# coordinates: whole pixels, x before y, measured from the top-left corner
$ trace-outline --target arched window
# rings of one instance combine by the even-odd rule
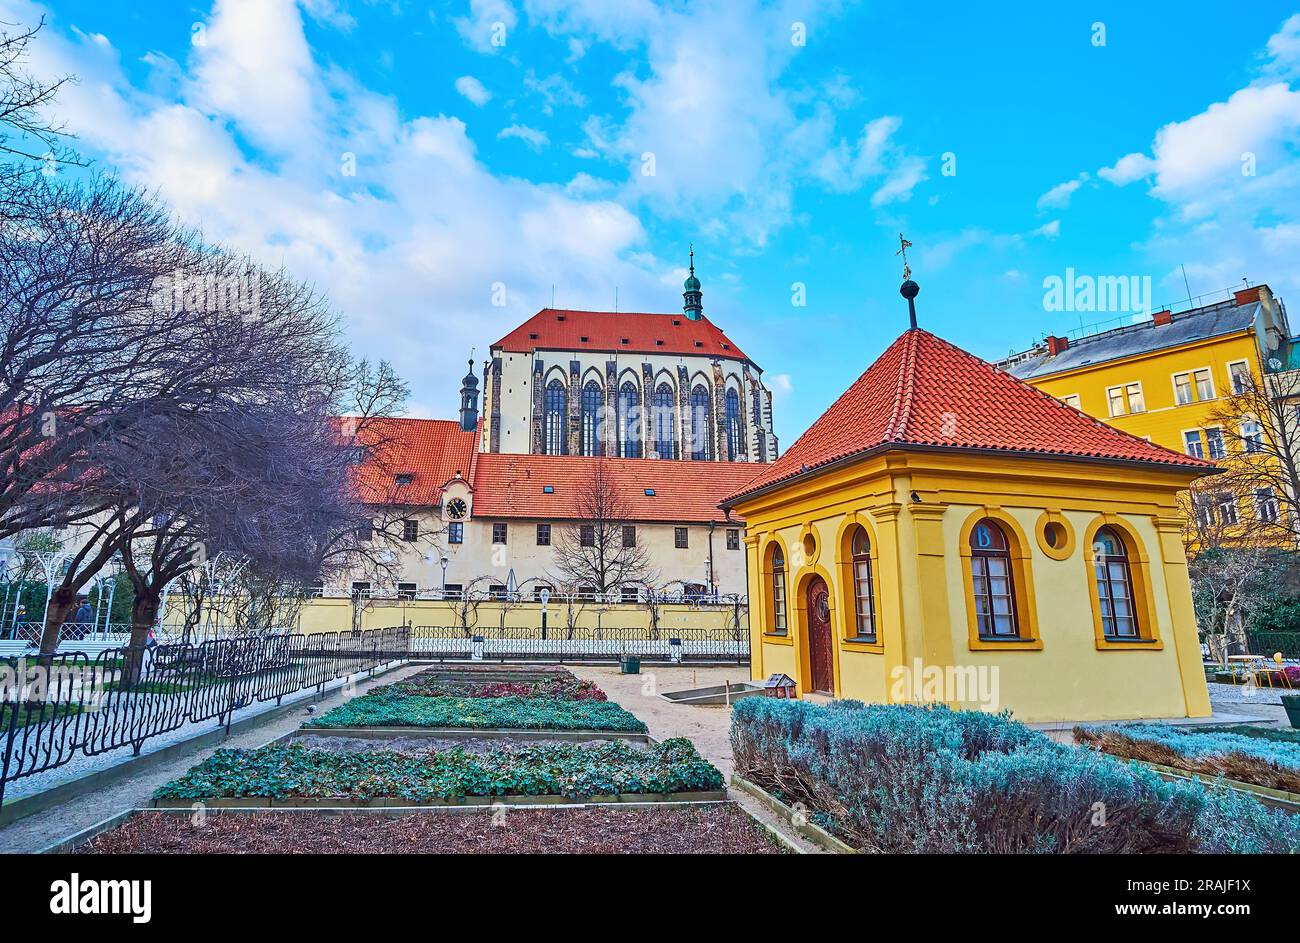
[[[596,456],[604,454],[603,442],[599,438],[602,431],[600,417],[603,395],[600,385],[593,380],[583,386],[581,402],[581,454],[585,456]]]
[[[628,380],[622,384],[618,397],[620,453],[622,457],[637,458],[642,457],[642,436],[640,406],[640,396],[636,386]]]
[[[1128,554],[1124,542],[1111,527],[1102,527],[1093,541],[1094,568],[1103,633],[1107,638],[1137,638],[1139,633],[1134,602],[1133,583]]]
[[[567,454],[567,391],[564,384],[556,378],[548,384],[545,391],[544,404],[544,446],[546,454],[557,455]]]
[[[735,389],[728,389],[725,398],[726,430],[727,435],[728,461],[736,461],[741,451],[742,433],[739,396]]]
[[[1019,633],[1009,546],[1006,536],[1000,525],[986,518],[979,521],[971,531],[970,544],[972,555],[972,586],[975,603],[978,633],[980,637],[1015,638]]]
[[[654,433],[657,453],[661,459],[677,459],[674,419],[675,400],[672,388],[668,383],[660,383],[656,389],[654,395]]]
[[[853,534],[851,545],[851,559],[853,578],[856,622],[855,627],[856,639],[875,642],[876,638],[875,611],[870,540],[865,528],[858,526]]]
[[[786,584],[785,563],[783,553],[779,545],[775,545],[772,550],[771,561],[771,586],[773,613],[772,631],[776,634],[786,634],[787,630],[786,605]]]
[[[710,397],[708,389],[703,385],[696,385],[692,390],[690,396],[691,436],[691,459],[707,461],[712,459],[711,448]]]

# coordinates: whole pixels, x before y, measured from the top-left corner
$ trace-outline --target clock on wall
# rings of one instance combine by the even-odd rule
[[[467,513],[468,508],[464,499],[460,498],[455,498],[447,503],[446,508],[447,513],[450,518],[458,520],[464,518]]]

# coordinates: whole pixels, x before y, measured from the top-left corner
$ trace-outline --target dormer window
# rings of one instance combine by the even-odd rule
[[[655,345],[660,347],[664,346],[665,342],[661,339],[656,339],[655,341]]]
[[[645,488],[644,491],[645,496],[651,496],[651,497],[655,496],[655,489],[651,488]]]
[[[395,476],[396,485],[409,485],[413,483],[413,474],[407,473],[400,473]]]
[[[630,344],[630,339],[625,337],[620,339],[620,343],[624,345],[626,345]]]
[[[729,344],[724,342],[720,345],[722,349],[726,350],[730,350],[731,349]]]
[[[530,332],[528,336],[530,340],[539,340],[539,334],[535,332]]]
[[[680,326],[681,322],[681,320],[675,317],[672,321],[673,326]]]
[[[566,320],[566,316],[561,314],[556,316],[556,320],[559,322],[562,322]]]
[[[589,342],[588,341],[588,336],[584,335],[580,337],[580,342],[585,343]]]
[[[553,486],[547,485],[542,488],[543,494],[554,494],[555,490]]]
[[[704,345],[702,341],[696,340],[693,345],[697,348],[702,348]]]

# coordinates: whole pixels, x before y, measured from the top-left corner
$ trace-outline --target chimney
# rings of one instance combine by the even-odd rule
[[[1169,325],[1172,321],[1172,315],[1170,309],[1164,309],[1153,314],[1152,319],[1155,326]]]
[[[1256,302],[1260,300],[1260,285],[1239,290],[1234,293],[1235,305],[1242,306]]]
[[[1049,335],[1046,339],[1048,349],[1050,356],[1055,356],[1064,351],[1068,348],[1069,344],[1068,338]]]

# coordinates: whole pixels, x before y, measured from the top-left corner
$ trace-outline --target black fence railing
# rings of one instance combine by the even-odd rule
[[[529,628],[414,626],[411,630],[411,656],[421,660],[487,660],[614,661],[625,655],[636,655],[645,660],[669,662],[713,662],[744,663],[749,660],[749,635],[747,629],[664,629],[657,631],[645,628],[569,628],[565,627]]]
[[[1265,631],[1248,633],[1249,648],[1252,654],[1259,654],[1268,657],[1280,651],[1284,657],[1290,659],[1300,658],[1300,631]]]
[[[40,658],[28,655],[0,659],[0,745],[4,751],[0,768],[0,802],[7,783],[59,767],[79,755],[92,756],[129,746],[137,755],[148,740],[189,725],[215,719],[228,727],[236,711],[312,688],[321,689],[329,682],[410,657],[411,629],[402,627],[356,632],[246,636],[189,644],[166,644],[145,648],[109,648],[92,657],[79,651]]]

